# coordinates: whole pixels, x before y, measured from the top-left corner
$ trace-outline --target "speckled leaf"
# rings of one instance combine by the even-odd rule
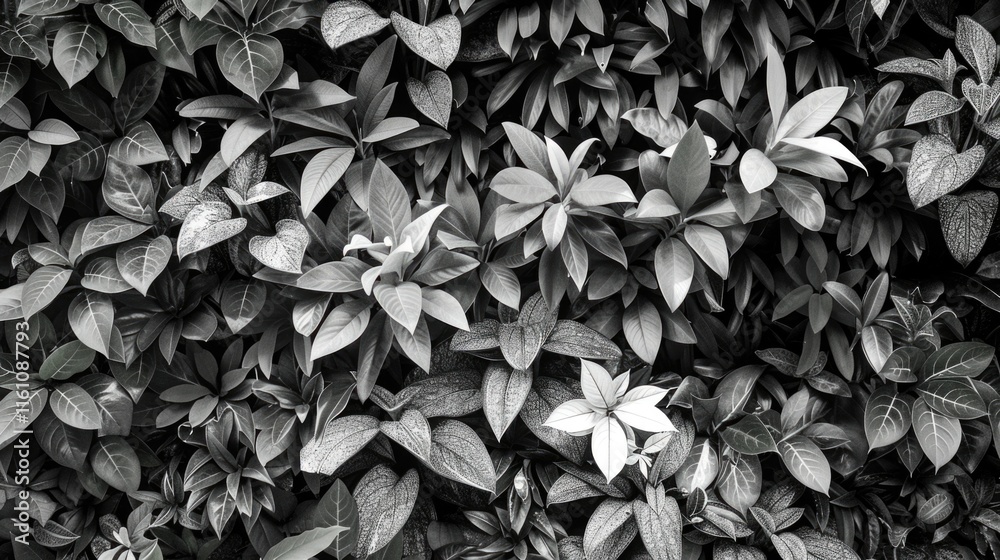
[[[488,366],[483,377],[483,406],[485,415],[496,437],[499,441],[513,420],[517,417],[531,389],[533,375],[531,371],[514,369],[506,365],[494,363]]]
[[[963,266],[968,266],[978,255],[985,244],[998,209],[998,196],[992,191],[974,191],[955,196],[945,195],[939,201],[939,216],[944,237],[949,250],[954,258]]]
[[[491,493],[495,491],[496,476],[490,454],[478,434],[465,423],[454,420],[445,420],[433,430],[430,463],[435,472],[447,478]]]
[[[906,181],[909,194],[914,206],[918,208],[930,203],[959,188],[971,179],[977,172],[985,157],[985,147],[977,145],[960,154],[956,151],[955,147],[947,137],[937,134],[930,134],[920,139],[914,146]]]
[[[405,448],[418,458],[425,462],[430,462],[431,458],[432,438],[430,425],[425,417],[418,410],[406,409],[398,421],[382,421],[380,425],[381,432],[391,439]]]
[[[178,257],[182,259],[186,256],[214,245],[238,234],[246,227],[247,220],[243,217],[231,219],[232,211],[230,205],[220,202],[206,202],[200,204],[189,211],[185,218],[177,240],[177,247]]]
[[[360,531],[355,557],[364,558],[386,546],[403,527],[410,516],[417,498],[420,486],[417,470],[411,469],[399,478],[388,465],[381,464],[375,466],[361,478],[353,492],[357,505],[360,523]]]
[[[408,19],[394,11],[390,16],[392,24],[398,35],[411,50],[425,60],[444,70],[455,60],[461,45],[461,24],[457,17],[449,14],[438,19],[427,26],[423,26]]]
[[[410,98],[416,108],[424,115],[443,128],[447,128],[451,112],[453,94],[451,81],[447,74],[439,70],[432,70],[426,74],[422,82],[414,78],[409,78],[406,83],[406,88]]]
[[[304,445],[299,456],[302,471],[331,475],[349,459],[364,448],[379,432],[379,422],[375,417],[364,415],[350,415],[331,420],[318,436]]]
[[[909,125],[924,122],[957,112],[964,104],[964,100],[956,98],[945,92],[932,90],[922,94],[911,104],[906,117],[905,124]]]
[[[284,219],[276,222],[276,236],[256,236],[251,239],[249,245],[249,252],[260,262],[273,269],[291,273],[300,273],[305,250],[310,238],[308,231],[298,220]]]
[[[373,35],[386,27],[390,24],[390,19],[381,17],[370,5],[359,0],[341,0],[330,4],[324,12],[321,21],[321,31],[324,39],[332,49],[336,49],[355,40]]]

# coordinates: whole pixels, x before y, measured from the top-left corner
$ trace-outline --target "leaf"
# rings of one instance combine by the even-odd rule
[[[506,198],[518,203],[535,204],[545,202],[558,195],[554,185],[541,175],[529,169],[514,167],[507,167],[498,172],[490,183],[490,188]]]
[[[991,86],[985,83],[981,84],[977,84],[972,78],[965,78],[962,82],[961,88],[963,94],[973,107],[977,114],[981,116],[988,117],[992,108],[1000,98],[1000,82],[996,82]],[[990,134],[990,123],[977,123],[981,129],[988,134]]]
[[[411,282],[405,282],[395,285],[382,282],[375,286],[374,295],[379,303],[392,319],[401,325],[413,334],[421,317],[422,303],[422,293],[418,285]]]
[[[621,118],[629,122],[636,131],[640,134],[650,139],[660,147],[665,148],[677,144],[685,134],[686,129],[682,120],[675,115],[662,115],[658,109],[650,108],[634,108],[624,113]]]
[[[52,58],[49,49],[44,30],[34,18],[19,18],[14,24],[0,28],[0,49],[15,60],[20,59],[38,60],[42,64],[47,66]],[[0,57],[4,62],[0,63],[0,69],[10,60],[5,57]],[[0,93],[0,106],[6,105],[6,101]],[[4,86],[0,85],[1,93]]]
[[[802,541],[809,553],[810,558],[816,558],[819,560],[861,560],[860,556],[849,546],[841,540],[821,533],[812,529],[801,528],[794,532]]]
[[[150,225],[138,223],[120,216],[105,216],[91,220],[84,226],[81,244],[81,252],[85,254],[97,249],[110,245],[122,243],[135,238],[150,229]]]
[[[990,32],[974,19],[965,15],[957,17],[957,22],[955,40],[957,48],[979,77],[981,83],[989,83],[993,76],[997,60],[997,44]]]
[[[315,360],[338,351],[359,339],[370,321],[371,305],[369,301],[362,299],[357,299],[345,303],[334,309],[327,317],[317,332],[312,344],[311,360]]]
[[[49,404],[56,417],[63,422],[72,427],[85,430],[97,429],[102,425],[99,411],[93,397],[78,385],[74,383],[62,383],[54,388],[49,399]]]
[[[597,175],[574,185],[570,193],[571,200],[586,206],[595,206],[622,203],[633,203],[638,202],[628,184],[621,178],[611,175]]]
[[[950,378],[973,377],[977,376],[986,370],[992,361],[995,353],[995,348],[987,344],[979,342],[959,342],[946,345],[931,354],[923,364],[921,371],[924,378],[930,379],[940,377]]]
[[[364,448],[379,432],[379,422],[375,417],[364,415],[350,415],[330,420],[318,435],[304,445],[299,456],[301,468],[304,472],[310,472],[331,475],[349,459]]]
[[[632,502],[632,507],[638,531],[647,550],[654,560],[682,560],[682,519],[680,509],[675,498],[665,494],[661,484],[654,489],[647,486],[645,497],[646,501],[637,499]]]
[[[758,192],[771,185],[774,181],[777,175],[777,168],[764,153],[757,149],[751,147],[743,156],[740,163],[739,170],[740,178],[747,191],[753,193]]]
[[[720,496],[724,501],[745,515],[748,509],[756,503],[760,495],[763,479],[763,474],[760,461],[756,456],[738,454],[733,459],[722,462],[716,486]]]
[[[831,480],[830,464],[818,446],[804,435],[795,435],[778,442],[777,446],[783,462],[790,472],[796,479],[807,487],[828,496]]]
[[[359,533],[359,521],[356,503],[345,484],[339,478],[329,488],[319,501],[313,514],[313,524],[317,527],[339,527],[345,529],[336,535],[331,544],[326,548],[326,552],[335,556],[338,560],[342,560],[355,550]]]
[[[913,405],[912,412],[912,424],[920,447],[935,467],[935,472],[949,462],[957,453],[962,437],[962,429],[959,420],[947,417],[932,410],[922,398],[917,398]]]
[[[758,380],[765,370],[765,366],[752,365],[754,366],[744,366],[731,371],[722,379],[716,387],[714,396],[719,398],[714,417],[717,424],[722,424],[741,413],[749,400],[751,394]]]
[[[243,217],[231,219],[232,211],[230,205],[220,202],[203,202],[190,210],[185,218],[177,239],[177,248],[178,256],[181,260],[186,256],[212,246],[236,235],[242,231],[247,225],[247,220]]]
[[[284,55],[281,43],[277,38],[260,33],[241,33],[229,30],[220,38],[216,53],[219,66],[227,80],[254,100],[258,100],[263,92],[272,85],[279,75]]]
[[[744,417],[734,424],[726,428],[721,432],[722,438],[730,447],[742,454],[755,455],[767,452],[776,452],[777,448],[773,436],[770,431],[757,414],[751,414]]]
[[[166,268],[173,248],[169,236],[162,235],[153,239],[135,240],[119,246],[116,252],[116,264],[122,278],[138,291],[145,297],[153,282]]]
[[[730,261],[729,254],[725,238],[720,231],[710,226],[699,224],[689,224],[684,230],[684,239],[690,247],[708,267],[724,279],[728,278]]]
[[[39,378],[44,380],[51,379],[61,380],[70,378],[74,374],[87,370],[93,362],[95,357],[95,352],[78,340],[73,340],[55,349],[45,360],[39,369]]]
[[[339,525],[329,527],[319,527],[308,530],[298,535],[285,538],[270,548],[262,560],[309,560],[333,545],[336,539],[348,529]]]
[[[945,136],[938,134],[930,134],[923,137],[914,145],[911,160],[906,179],[908,192],[916,209],[924,206],[959,188],[971,179],[977,172],[985,157],[985,148],[978,144],[958,155],[953,143]]]
[[[127,164],[139,166],[169,160],[165,147],[150,123],[144,120],[140,120],[128,127],[123,137],[113,141],[108,150],[108,157],[115,159]]]
[[[0,55],[0,108],[3,108],[27,82],[29,77],[31,68],[30,64],[27,60],[3,55]]]
[[[398,421],[382,421],[380,425],[380,431],[389,438],[402,446],[422,461],[428,464],[431,460],[432,438],[430,425],[425,417],[416,409],[406,409]]]
[[[224,288],[220,302],[223,314],[230,329],[233,333],[237,333],[250,323],[260,312],[264,307],[267,293],[267,289],[262,282],[255,280],[248,281],[244,280],[235,280],[227,283]]]
[[[886,384],[874,391],[866,402],[864,422],[865,432],[871,449],[894,444],[904,437],[909,430],[912,422],[912,408],[913,396],[899,393],[893,385]]]
[[[0,142],[0,192],[6,189],[22,180],[28,174],[30,158],[30,144],[27,139],[17,136],[10,136]]]
[[[825,203],[821,194],[811,183],[800,177],[779,173],[773,187],[774,193],[782,207],[798,224],[811,231],[818,231],[822,228],[826,215]]]
[[[848,88],[839,86],[821,88],[807,95],[789,109],[780,122],[773,141],[775,143],[786,137],[797,138],[803,138],[812,136],[830,122],[840,109],[848,95]]]
[[[968,266],[979,254],[987,240],[998,208],[998,196],[993,191],[975,191],[963,193],[957,196],[945,195],[939,199],[939,217],[943,234],[950,253],[962,266]]]
[[[622,318],[622,328],[628,343],[637,356],[651,365],[655,360],[660,348],[662,337],[662,323],[659,313],[653,304],[645,299],[639,299],[627,308]]]
[[[605,360],[611,360],[621,357],[621,351],[616,344],[598,332],[578,322],[569,320],[558,320],[542,347],[545,351],[578,358]]]
[[[48,265],[35,270],[24,283],[21,298],[21,306],[24,318],[28,319],[50,305],[66,286],[72,274],[72,270],[52,265]]]
[[[447,478],[491,493],[495,492],[496,476],[492,461],[484,443],[471,427],[461,422],[454,420],[445,420],[432,431],[432,443],[430,464],[437,473]]]
[[[919,386],[918,391],[922,396],[925,403],[935,411],[949,417],[964,420],[972,420],[986,415],[988,411],[986,403],[967,378],[950,379],[946,378],[928,380]]]
[[[337,49],[346,44],[361,38],[376,34],[390,24],[390,19],[381,17],[370,5],[359,0],[341,0],[330,4],[324,12],[321,21],[321,30],[323,38],[332,49]]]
[[[412,102],[419,112],[443,128],[447,129],[451,113],[453,98],[452,82],[446,73],[437,70],[431,70],[424,77],[422,82],[414,78],[406,79],[406,89]]]
[[[570,436],[565,432],[543,425],[557,407],[568,401],[581,396],[578,389],[574,391],[567,384],[551,377],[539,376],[534,379],[532,388],[520,413],[521,418],[533,433],[544,442],[557,450],[564,456],[572,461],[579,463],[583,461],[587,446],[586,439]]]
[[[380,240],[389,237],[395,245],[402,241],[401,232],[411,221],[411,212],[409,196],[399,179],[381,159],[376,159],[371,174],[368,196],[368,210],[371,221],[374,239]]]
[[[273,269],[291,273],[300,273],[305,251],[310,239],[308,231],[297,219],[282,219],[275,224],[276,236],[256,236],[251,239],[249,245],[249,252],[260,262]]]
[[[632,519],[633,513],[632,503],[621,499],[608,498],[602,501],[593,511],[587,522],[583,540],[584,551],[587,558],[617,558],[617,555],[608,555],[602,552],[602,546],[605,542],[625,534],[630,534],[629,540],[633,539],[638,529],[631,523],[629,529],[625,529],[625,524]]]
[[[142,223],[151,224],[157,220],[154,208],[155,202],[155,194],[150,176],[141,168],[112,158],[108,160],[102,186],[103,198],[110,208],[125,217]]]
[[[80,137],[73,128],[64,122],[58,119],[49,118],[38,123],[32,130],[27,133],[29,139],[36,142],[49,145],[56,146],[69,144],[80,140]]]
[[[221,140],[220,147],[220,154],[224,163],[228,166],[232,166],[234,162],[263,135],[271,131],[271,121],[255,114],[241,117],[229,125]]]
[[[97,3],[95,10],[100,20],[113,29],[121,33],[130,41],[135,44],[152,48],[156,48],[155,30],[152,22],[146,12],[137,4],[131,0],[112,0],[106,3]]]
[[[123,437],[111,435],[99,438],[90,451],[90,461],[96,475],[112,487],[122,492],[129,493],[137,491],[141,481],[141,468],[138,456],[131,445]]]
[[[390,16],[391,22],[399,37],[414,53],[443,70],[447,69],[457,56],[461,45],[461,24],[457,17],[449,14],[438,19],[426,26],[413,22],[396,12],[392,12]]]
[[[862,347],[866,357],[874,370],[881,371],[893,350],[893,345],[891,337],[889,333],[885,328],[875,325],[870,325],[863,328],[861,334]]]
[[[526,370],[530,368],[546,339],[556,323],[555,317],[548,312],[547,304],[543,301],[538,293],[529,300],[535,308],[545,308],[542,318],[531,321],[523,321],[519,318],[518,323],[502,323],[499,328],[499,339],[501,352],[509,364],[516,369]],[[529,307],[529,302],[525,302],[525,309]],[[522,309],[522,317],[528,315]]]
[[[531,390],[533,376],[530,371],[522,370],[516,370],[508,366],[494,363],[488,366],[483,376],[483,410],[497,440],[501,440],[510,425],[520,412]]]
[[[910,125],[925,122],[940,117],[952,114],[960,110],[964,104],[964,99],[959,99],[945,92],[932,90],[922,94],[912,102],[906,116],[905,125]]]
[[[954,509],[954,499],[949,493],[941,493],[931,496],[918,507],[917,512],[917,517],[921,522],[929,524],[936,524],[942,522],[951,514]]]
[[[73,299],[68,308],[68,316],[71,329],[80,341],[105,356],[109,354],[112,330],[115,315],[112,300],[108,295],[95,292],[88,290],[84,290]]]
[[[107,39],[103,30],[97,26],[85,23],[69,22],[59,27],[54,40],[52,50],[53,62],[57,70],[70,87],[84,79],[97,65],[107,48]]]
[[[412,383],[398,392],[397,397],[398,402],[408,402],[408,408],[420,411],[426,418],[445,417],[458,417],[467,415],[482,408],[482,378],[477,372],[459,370],[443,375],[435,375]]]
[[[308,216],[341,178],[353,160],[354,150],[347,148],[330,148],[320,152],[311,158],[302,174],[301,187],[301,203],[303,214]]]
[[[682,213],[686,214],[699,198],[708,184],[711,168],[707,145],[704,140],[704,136],[699,125],[696,121],[683,136],[674,151],[667,168],[667,186],[670,193]]]
[[[416,470],[410,469],[401,477],[397,477],[390,467],[380,463],[367,472],[359,481],[354,491],[360,522],[360,531],[355,557],[366,558],[372,553],[386,546],[403,527],[410,516],[418,496],[420,484]]]

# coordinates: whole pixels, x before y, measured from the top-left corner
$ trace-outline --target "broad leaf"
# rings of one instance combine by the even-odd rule
[[[829,462],[813,441],[802,435],[796,435],[778,442],[777,447],[784,463],[790,472],[796,479],[807,487],[823,494],[828,494],[831,481],[831,472]]]
[[[381,17],[370,5],[359,0],[340,0],[330,4],[324,12],[321,21],[321,30],[323,38],[332,49],[337,49],[346,44],[361,38],[373,35],[386,27],[390,24],[390,19]]]
[[[298,220],[290,219],[284,219],[277,222],[275,226],[276,232],[275,236],[254,236],[249,243],[249,252],[260,262],[273,269],[291,273],[297,273],[301,272],[302,261],[310,239],[308,231]]]
[[[145,296],[153,282],[167,267],[173,248],[169,237],[164,234],[154,239],[148,239],[136,240],[120,245],[116,252],[116,260],[117,268],[123,279]]]
[[[231,30],[221,37],[217,46],[217,61],[226,79],[240,90],[255,100],[259,99],[262,93],[274,83],[281,70],[281,65],[284,55],[281,43],[277,38],[260,33],[240,33]]]
[[[954,196],[946,194],[939,199],[939,218],[946,243],[953,258],[963,266],[968,266],[979,254],[986,242],[996,216],[999,201],[997,194],[991,191],[973,191]]]
[[[912,412],[912,424],[920,447],[931,461],[936,471],[949,462],[956,454],[962,439],[962,428],[959,420],[937,413],[927,405],[923,398],[917,398],[913,405]]]
[[[414,53],[443,70],[447,70],[458,54],[461,43],[461,25],[457,17],[449,14],[437,19],[426,27],[414,22],[393,11],[390,16],[391,22],[398,35],[403,41]]]
[[[364,448],[379,432],[379,422],[376,418],[365,415],[351,415],[331,420],[314,439],[304,445],[299,456],[301,469],[306,472],[320,473],[329,475],[333,473],[349,459]]]
[[[467,424],[454,420],[446,420],[433,430],[430,464],[437,473],[445,477],[491,493],[495,491],[496,475],[489,453],[479,436]]]
[[[107,37],[101,28],[91,24],[76,22],[70,22],[59,26],[53,44],[53,62],[59,73],[67,83],[71,87],[82,80],[94,70],[107,48]]]
[[[864,426],[869,445],[873,449],[894,444],[904,437],[909,430],[912,422],[912,410],[911,406],[913,399],[912,395],[902,394],[891,384],[887,384],[880,387],[869,397],[865,407],[865,415]]]
[[[410,469],[402,477],[398,477],[391,468],[383,464],[378,464],[363,476],[355,488],[354,493],[360,521],[360,531],[355,557],[366,558],[372,553],[386,546],[403,527],[410,516],[418,496],[420,484],[416,470]]]
[[[907,189],[915,207],[922,207],[961,187],[975,175],[985,157],[985,148],[979,144],[959,154],[954,145],[947,137],[937,134],[930,134],[920,139],[914,146],[910,165],[907,171]]]

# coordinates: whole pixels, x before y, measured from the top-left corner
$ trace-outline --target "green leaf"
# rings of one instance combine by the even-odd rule
[[[291,273],[300,273],[303,259],[310,237],[306,227],[296,219],[282,219],[275,224],[276,234],[272,236],[256,236],[251,239],[249,245],[249,252],[260,262],[273,269]]]
[[[430,465],[439,475],[490,493],[495,492],[496,476],[490,455],[483,442],[473,429],[464,423],[454,420],[446,420],[433,429]]]
[[[332,419],[316,437],[304,445],[299,456],[301,468],[304,472],[332,474],[348,460],[364,448],[379,432],[379,422],[375,417],[364,415],[353,415]]]
[[[190,210],[185,218],[177,239],[177,252],[180,259],[221,242],[238,234],[247,226],[247,220],[242,217],[231,219],[232,211],[230,205],[220,202],[203,202]]]
[[[920,208],[959,188],[975,176],[986,155],[985,148],[978,144],[959,154],[950,139],[940,134],[929,134],[920,139],[914,146],[906,178],[908,192],[915,207]]]
[[[21,305],[25,319],[28,319],[51,304],[67,284],[72,274],[72,270],[52,265],[47,265],[36,270],[32,273],[24,284],[21,300]]]
[[[972,420],[986,415],[988,411],[986,403],[967,378],[947,379],[947,378],[929,380],[918,386],[918,392],[923,396],[923,400],[935,411],[950,417],[965,420]]]
[[[402,529],[412,512],[417,499],[420,486],[419,478],[416,470],[410,469],[402,477],[398,477],[389,466],[380,463],[368,471],[357,484],[354,491],[360,522],[360,531],[355,557],[364,558],[386,546]]]
[[[30,145],[27,139],[17,136],[10,136],[0,142],[0,192],[6,189],[22,180],[28,174],[30,159]]]
[[[53,413],[62,421],[68,425],[76,428],[85,430],[98,429],[101,425],[100,413],[92,396],[75,383],[62,383],[54,388],[49,399],[49,403]]]
[[[734,424],[724,429],[721,433],[723,440],[732,448],[742,454],[755,455],[767,452],[776,452],[777,448],[773,436],[770,431],[757,414],[751,414],[744,417]]]
[[[107,37],[101,28],[91,24],[76,22],[69,22],[59,27],[53,43],[53,62],[57,70],[70,87],[84,79],[97,65],[107,48]]]
[[[506,365],[494,363],[488,366],[483,376],[483,385],[482,389],[484,413],[497,439],[501,440],[510,425],[518,415],[531,389],[533,377],[531,371],[521,370],[516,370]]]
[[[830,122],[840,109],[848,95],[848,88],[839,86],[822,88],[807,95],[789,109],[781,120],[774,137],[773,144],[786,137],[797,138],[803,138],[812,136]]]
[[[105,356],[109,353],[115,313],[111,298],[107,295],[88,290],[84,290],[73,299],[68,308],[68,317],[71,328],[80,341]]]
[[[121,33],[134,44],[155,48],[156,44],[154,26],[148,14],[137,4],[131,0],[110,0],[109,2],[97,4],[95,10],[100,20],[113,29]]]
[[[90,461],[96,475],[114,488],[122,492],[129,493],[137,491],[141,481],[141,468],[138,456],[131,445],[123,438],[119,436],[105,436],[98,439],[91,450]]]
[[[355,150],[348,148],[329,148],[313,156],[303,171],[300,189],[302,210],[304,215],[308,216],[341,178],[352,162]]]
[[[985,371],[992,361],[995,351],[993,346],[979,342],[959,342],[946,345],[931,354],[923,364],[921,371],[923,377],[929,379],[940,377],[948,378],[975,377]]]
[[[330,4],[324,12],[321,21],[321,31],[324,39],[332,49],[337,49],[346,44],[361,38],[376,34],[390,24],[390,19],[381,17],[370,5],[359,0],[341,0]]]
[[[240,33],[231,30],[222,36],[217,46],[217,62],[227,80],[254,100],[258,100],[263,92],[267,90],[279,75],[284,55],[281,43],[277,38],[259,33]]]
[[[269,549],[262,560],[309,560],[322,552],[332,545],[339,536],[348,529],[342,526],[333,526],[329,527],[319,527],[308,530],[298,535],[287,537]]]
[[[453,92],[452,83],[447,74],[438,70],[431,70],[424,77],[423,81],[412,78],[407,79],[406,88],[412,102],[419,112],[443,128],[447,129],[453,100]]]
[[[890,384],[886,384],[874,391],[868,399],[865,406],[865,417],[864,422],[865,432],[871,449],[894,444],[904,437],[909,430],[912,422],[912,410],[911,405],[914,399],[911,395],[899,393],[896,387]]]
[[[1000,202],[996,193],[989,191],[972,191],[955,196],[945,195],[939,199],[939,218],[946,243],[953,258],[963,266],[967,266],[977,257],[987,241]]]
[[[683,136],[674,151],[667,168],[667,188],[683,214],[686,214],[699,198],[708,184],[711,168],[707,145],[699,124],[695,122]]]
[[[830,464],[819,448],[809,439],[802,435],[796,435],[778,442],[777,447],[785,465],[793,476],[805,486],[818,492],[828,495],[831,481],[831,475]]]
[[[739,170],[740,179],[747,190],[752,193],[758,192],[771,185],[774,181],[777,175],[777,168],[764,153],[757,149],[751,147],[743,156],[740,163]]]
[[[130,241],[119,246],[116,252],[116,264],[122,278],[138,291],[145,296],[153,282],[166,268],[173,248],[169,237],[164,234],[156,238]]]
[[[962,439],[962,428],[959,420],[938,413],[929,407],[923,398],[917,398],[913,405],[912,414],[912,424],[920,447],[935,466],[935,472],[949,462],[956,454]]]
[[[392,24],[400,38],[414,53],[441,69],[446,70],[457,57],[461,44],[461,31],[462,27],[457,17],[450,14],[444,16],[425,26],[413,22],[396,12],[391,12],[390,19]]]

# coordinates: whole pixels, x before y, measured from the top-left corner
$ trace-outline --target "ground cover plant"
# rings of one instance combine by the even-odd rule
[[[0,28],[0,461],[0,557],[19,560],[352,559],[953,560],[1000,556],[1000,372],[995,354],[1000,303],[1000,252],[995,225],[1000,184],[1000,3],[995,0],[416,0],[5,0]]]

